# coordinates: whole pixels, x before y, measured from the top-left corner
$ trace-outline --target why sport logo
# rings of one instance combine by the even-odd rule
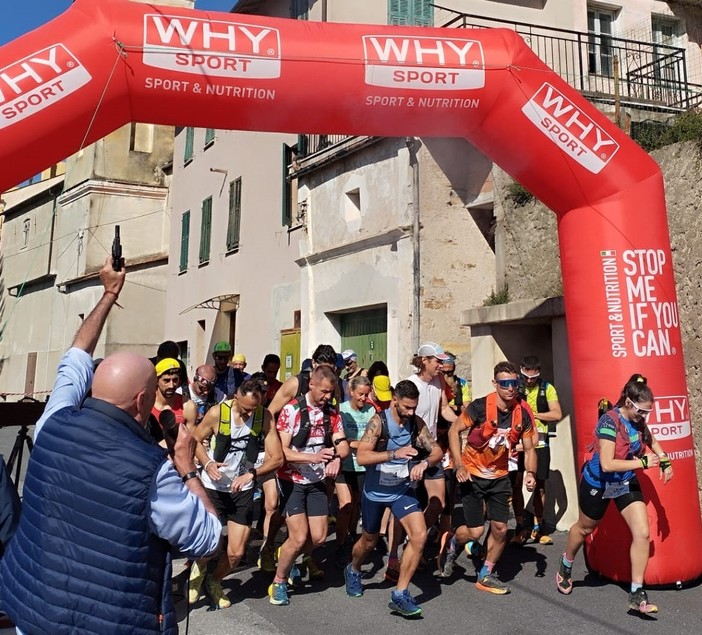
[[[32,54],[1,69],[0,70],[0,129],[25,119],[53,105],[90,82],[92,78],[88,71],[70,51],[62,44],[55,44]]]
[[[619,149],[619,144],[600,126],[578,108],[570,99],[549,83],[544,83],[530,100],[523,106],[522,111],[531,122],[546,136],[581,165],[594,174],[598,174],[611,160]]]
[[[660,441],[682,439],[691,436],[691,430],[689,405],[687,396],[683,395],[671,396],[665,395],[656,397],[652,414],[647,423],[656,439]]]
[[[247,24],[186,18],[159,14],[147,14],[144,18],[144,63],[153,67],[211,77],[262,79],[279,78],[281,71],[281,59],[280,36],[278,29]]]
[[[480,42],[468,39],[429,37],[410,37],[381,35],[363,36],[365,59],[365,82],[369,85],[397,88],[455,91],[469,89],[479,89],[485,87],[485,74],[483,48]]]

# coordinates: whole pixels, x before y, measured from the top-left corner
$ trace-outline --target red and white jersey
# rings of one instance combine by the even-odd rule
[[[292,463],[285,461],[277,474],[278,478],[300,484],[307,484],[319,482],[324,479],[325,463]],[[310,421],[310,430],[305,446],[300,448],[292,446],[294,450],[303,453],[317,453],[324,448],[326,432],[324,424],[324,410],[311,404],[306,396]],[[280,413],[277,423],[277,430],[282,433],[291,434],[293,438],[300,428],[301,421],[300,410],[296,399],[287,404]],[[329,415],[331,430],[330,434],[343,433],[343,426],[340,415],[336,409],[329,405]]]

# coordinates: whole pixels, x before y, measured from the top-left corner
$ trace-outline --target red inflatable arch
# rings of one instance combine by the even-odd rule
[[[580,458],[592,438],[597,400],[604,394],[612,395],[634,371],[648,376],[658,398],[650,421],[674,462],[676,477],[667,487],[659,486],[657,471],[644,475],[653,547],[646,583],[662,584],[693,580],[702,574],[702,533],[691,429],[662,178],[655,161],[539,60],[516,34],[507,30],[458,30],[322,23],[197,11],[114,0],[77,0],[69,10],[42,28],[0,48],[0,192],[131,121],[246,130],[390,136],[460,136],[468,139],[557,213]],[[615,580],[629,580],[629,534],[616,513],[607,517],[588,548],[592,568]]]

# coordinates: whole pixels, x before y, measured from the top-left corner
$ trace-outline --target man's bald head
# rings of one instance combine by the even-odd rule
[[[130,352],[119,352],[105,358],[96,370],[92,387],[92,393],[94,398],[106,401],[125,411],[141,423],[145,425],[154,402],[157,382],[154,366],[146,357]]]
[[[204,364],[196,368],[196,373],[199,377],[213,383],[216,379],[216,373],[215,369],[212,365]]]

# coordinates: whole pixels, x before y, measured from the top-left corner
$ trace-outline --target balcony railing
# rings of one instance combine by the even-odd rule
[[[537,56],[574,88],[593,101],[613,102],[617,86],[622,105],[646,109],[670,112],[687,110],[702,104],[702,92],[699,86],[689,82],[685,48],[615,37],[610,35],[588,33],[491,18],[462,13],[435,4],[438,16],[446,16],[443,28],[507,28],[518,33]],[[614,71],[618,61],[618,78]]]
[[[437,25],[447,28],[508,28],[518,33],[537,56],[563,78],[570,85],[592,101],[603,103],[613,103],[617,91],[621,105],[646,110],[672,113],[702,106],[702,85],[689,82],[685,48],[569,30],[491,18],[458,12],[435,4]],[[345,135],[299,135],[297,157],[304,158],[343,142],[351,136]],[[446,18],[443,23],[439,24],[440,17]]]

